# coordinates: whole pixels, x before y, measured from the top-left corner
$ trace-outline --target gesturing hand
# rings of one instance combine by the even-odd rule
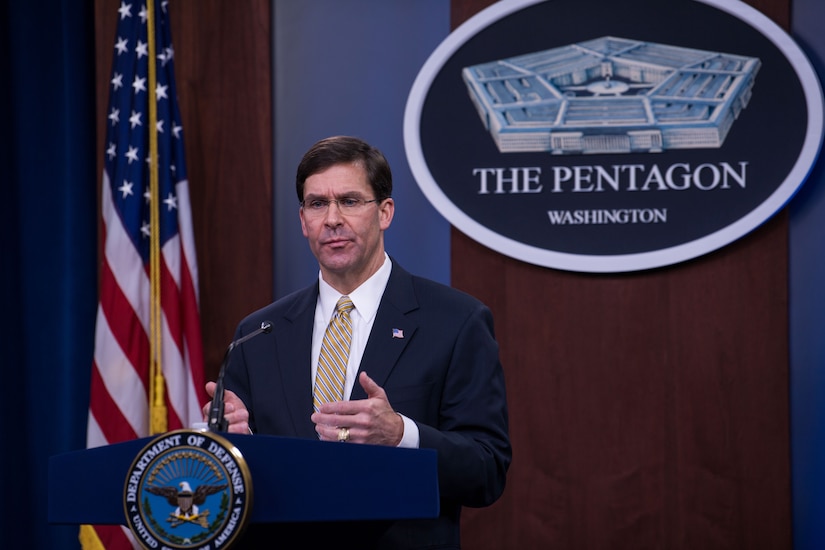
[[[401,440],[404,429],[403,420],[392,408],[383,389],[363,371],[357,379],[367,395],[367,399],[350,401],[339,401],[322,404],[317,412],[312,414],[311,419],[316,425],[316,430],[321,440],[338,441],[340,428],[348,428],[349,434],[347,441],[354,442],[397,446]]]

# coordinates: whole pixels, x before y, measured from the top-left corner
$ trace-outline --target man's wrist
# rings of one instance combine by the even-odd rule
[[[403,422],[403,431],[401,440],[397,446],[397,447],[408,448],[418,448],[420,440],[418,426],[414,421],[400,413],[395,413],[400,416]]]

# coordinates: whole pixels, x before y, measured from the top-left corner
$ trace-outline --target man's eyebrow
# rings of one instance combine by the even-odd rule
[[[363,198],[364,194],[359,191],[347,191],[335,194],[332,198]],[[318,195],[310,193],[309,194],[305,194],[304,198],[305,200],[312,199],[330,199],[331,197],[324,195]]]

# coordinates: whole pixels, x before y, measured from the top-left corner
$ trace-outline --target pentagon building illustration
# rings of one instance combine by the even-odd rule
[[[761,61],[755,58],[606,36],[570,45],[467,67],[461,72],[471,98],[485,126],[492,136],[500,152],[550,152],[554,154],[574,154],[658,152],[668,149],[721,147],[735,120],[748,103]]]

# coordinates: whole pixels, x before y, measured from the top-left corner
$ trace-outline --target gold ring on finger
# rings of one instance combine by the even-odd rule
[[[345,427],[343,427],[338,429],[338,441],[340,442],[344,442],[348,441],[349,437],[349,429]]]

